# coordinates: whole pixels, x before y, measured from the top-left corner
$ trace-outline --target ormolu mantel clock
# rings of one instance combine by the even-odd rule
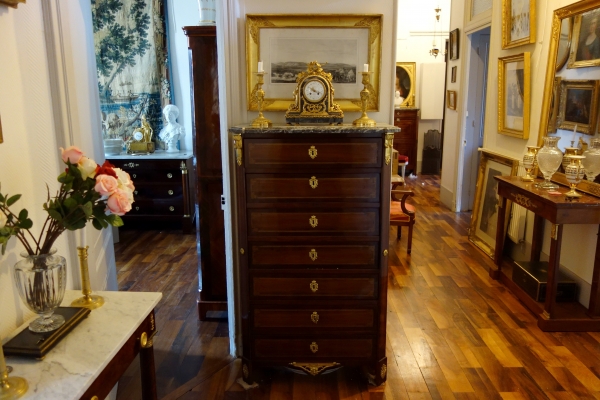
[[[299,73],[296,80],[297,85],[294,91],[294,102],[289,107],[285,115],[287,124],[314,123],[342,124],[343,120],[343,112],[338,104],[333,101],[334,90],[332,86],[332,75],[324,71],[321,66],[317,61],[313,61],[308,64],[307,70]]]

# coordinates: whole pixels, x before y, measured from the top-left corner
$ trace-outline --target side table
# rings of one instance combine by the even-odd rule
[[[105,398],[134,359],[139,352],[142,380],[142,399],[147,400],[156,400],[155,371],[152,338],[156,331],[154,308],[162,297],[162,293],[128,292],[96,292],[105,298],[105,303],[102,307],[94,310],[50,351],[42,361],[18,357],[6,357],[7,364],[13,367],[12,375],[27,379],[29,389],[22,399],[56,400]],[[62,305],[69,306],[71,301],[81,296],[81,291],[67,290]],[[14,334],[26,329],[28,324],[24,324]]]
[[[577,302],[563,303],[556,303],[557,284],[563,228],[563,224],[600,224],[600,199],[586,194],[577,200],[567,200],[565,194],[568,190],[565,186],[557,189],[562,195],[550,196],[547,190],[538,189],[533,185],[542,181],[538,179],[534,182],[525,182],[515,176],[494,176],[498,183],[498,194],[500,198],[498,213],[498,221],[504,221],[506,215],[507,199],[535,213],[531,254],[530,261],[540,261],[544,226],[544,219],[552,223],[548,267],[547,288],[545,302],[536,302],[512,281],[512,272],[513,262],[503,256],[503,250],[505,233],[503,224],[498,222],[497,227],[494,259],[497,269],[490,268],[489,274],[492,278],[498,279],[510,289],[538,318],[538,325],[542,331],[600,331],[600,247],[597,241],[589,306],[587,309]]]

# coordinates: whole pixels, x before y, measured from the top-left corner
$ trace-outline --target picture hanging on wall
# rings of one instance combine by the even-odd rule
[[[456,101],[457,95],[456,91],[451,90],[447,90],[446,101],[446,107],[452,110],[456,110]]]
[[[122,139],[125,143],[130,139],[135,129],[141,127],[142,117],[146,119],[156,136],[163,126],[162,112],[163,106],[171,103],[171,91],[168,77],[167,50],[167,40],[164,15],[164,0],[121,0],[109,8],[102,2],[92,2],[92,17],[97,67],[103,139]]]
[[[449,56],[450,60],[457,60],[459,57],[459,29],[457,28],[450,32],[449,39]]]
[[[528,52],[511,56],[498,58],[498,132],[502,134],[519,138],[526,139],[529,137],[530,103],[530,53]]]
[[[600,9],[595,9],[576,16],[573,31],[572,45],[574,49],[570,52],[567,68],[577,68],[595,66],[600,66]]]
[[[502,0],[502,49],[515,47],[526,44],[535,43],[536,33],[536,7],[535,0]]]
[[[456,82],[457,70],[457,66],[453,66],[451,70],[451,83],[455,83]]]
[[[592,135],[596,134],[596,127],[598,112],[598,91],[599,81],[595,80],[560,80],[560,100],[558,116],[558,128],[568,130],[574,130],[585,134]]]

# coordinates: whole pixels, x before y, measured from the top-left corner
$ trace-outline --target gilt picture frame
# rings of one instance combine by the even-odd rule
[[[536,37],[536,0],[502,0],[502,49],[511,48],[531,43],[535,43]]]
[[[599,80],[566,80],[562,79],[560,83],[559,95],[560,99],[557,124],[559,129],[570,130],[575,130],[583,134],[592,135],[596,134],[598,111]]]
[[[576,16],[575,15],[571,42],[572,50],[569,54],[567,69],[600,66],[600,8],[597,8]]]
[[[515,159],[493,152],[483,149],[479,149],[480,153],[480,160],[476,187],[476,191],[468,238],[474,245],[480,249],[492,259],[494,256],[497,224],[499,223],[498,216],[499,197],[497,194],[497,181],[492,177],[497,176],[516,176],[518,171],[519,160]],[[510,212],[505,213],[506,219],[502,221],[505,235],[506,233]],[[507,210],[510,210],[512,202],[507,201]]]
[[[455,83],[456,82],[457,74],[457,66],[453,66],[451,69],[451,83]]]
[[[498,133],[523,139],[529,138],[530,114],[530,90],[531,86],[530,67],[530,53],[527,52],[498,59]]]
[[[0,0],[0,5],[3,4],[13,8],[17,8],[20,3],[24,3],[27,1],[25,0]]]
[[[306,69],[306,63],[317,60],[326,72],[332,73],[335,93],[334,101],[339,104],[343,111],[361,111],[360,93],[363,88],[361,73],[364,64],[368,64],[370,79],[369,95],[367,111],[379,111],[382,29],[382,14],[246,14],[246,48],[247,110],[258,111],[258,101],[256,95],[258,88],[257,66],[259,61],[263,62],[265,73],[262,89],[265,93],[263,104],[263,111],[285,111],[293,101],[293,93],[297,73]]]
[[[449,59],[452,60],[458,60],[459,58],[459,28],[452,30],[449,35]]]
[[[446,99],[446,104],[447,108],[452,110],[456,110],[457,95],[456,91],[452,90],[447,90]]]

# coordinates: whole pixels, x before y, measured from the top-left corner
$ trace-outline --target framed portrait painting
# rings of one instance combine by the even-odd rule
[[[575,17],[572,38],[572,48],[566,68],[577,68],[595,66],[600,66],[600,26],[599,22],[600,16],[600,9],[595,9],[584,13]]]
[[[560,100],[558,118],[558,125],[559,129],[572,130],[590,135],[595,135],[598,112],[598,89],[599,81],[595,80],[560,80]]]
[[[505,49],[535,42],[536,32],[536,13],[535,0],[502,0],[502,48]]]
[[[504,221],[498,221],[498,217],[499,197],[497,193],[497,182],[493,176],[516,176],[519,164],[519,160],[510,158],[484,149],[480,149],[480,161],[476,186],[476,191],[469,232],[469,240],[476,246],[493,259],[494,254],[497,226],[500,222],[504,227],[504,232],[506,232],[510,212],[505,212],[506,218]],[[511,202],[507,200],[507,210],[510,209]]]
[[[459,57],[459,29],[457,28],[450,32],[449,39],[449,56],[450,60],[457,60]]]
[[[453,66],[451,70],[451,83],[455,83],[456,82],[457,72],[457,66]]]
[[[530,53],[526,52],[516,55],[499,58],[498,65],[498,132],[510,136],[526,139],[529,137],[530,101]]]
[[[246,47],[247,109],[255,112],[258,108],[258,99],[256,95],[258,89],[257,64],[262,61],[265,73],[262,89],[265,93],[263,104],[263,111],[285,111],[294,100],[292,95],[296,85],[296,77],[299,72],[305,71],[309,62],[318,61],[326,72],[331,73],[335,92],[335,102],[339,104],[343,111],[361,111],[360,93],[363,88],[362,79],[363,65],[367,64],[371,73],[367,110],[378,111],[379,107],[382,30],[382,15],[378,14],[246,14]]]

